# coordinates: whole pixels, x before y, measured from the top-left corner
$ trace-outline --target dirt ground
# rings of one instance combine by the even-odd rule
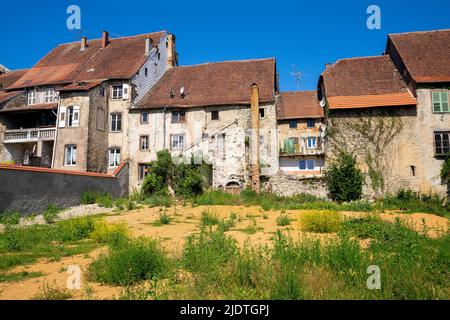
[[[263,211],[258,207],[234,206],[215,206],[186,207],[178,206],[165,209],[145,207],[131,211],[118,214],[112,213],[104,218],[110,222],[126,222],[132,231],[134,236],[145,236],[158,239],[169,254],[179,255],[187,237],[191,234],[199,231],[200,218],[203,210],[222,218],[228,218],[233,211],[237,216],[236,225],[226,233],[234,237],[240,246],[250,245],[270,245],[275,232],[280,229],[295,240],[309,237],[324,239],[335,237],[335,234],[314,234],[301,231],[298,222],[300,215],[308,211],[294,210],[286,212],[292,220],[291,224],[283,227],[277,226],[276,221],[281,211]],[[48,284],[58,288],[66,288],[66,283],[69,276],[66,270],[71,265],[78,265],[82,270],[86,270],[89,265],[102,250],[107,250],[106,247],[95,250],[88,254],[70,256],[57,261],[42,260],[36,263],[17,267],[8,272],[43,272],[42,276],[11,283],[5,282],[0,282],[0,299],[30,299],[42,291],[43,285]],[[450,219],[423,213],[407,214],[393,212],[380,214],[383,220],[394,221],[397,217],[406,221],[412,227],[421,232],[426,228],[429,235],[435,237],[448,231]],[[87,282],[82,279],[83,287],[79,290],[71,290],[74,299],[112,299],[120,294],[120,288],[101,285]],[[169,225],[158,226],[155,222],[159,219],[160,210],[166,210],[172,219]],[[343,212],[344,217],[354,217],[361,216],[367,213]],[[249,225],[257,228],[255,233],[248,232]]]

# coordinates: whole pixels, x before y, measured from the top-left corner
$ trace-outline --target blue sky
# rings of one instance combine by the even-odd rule
[[[30,67],[57,44],[79,40],[80,33],[66,29],[67,6],[75,4],[81,7],[82,34],[90,38],[99,38],[102,30],[108,30],[113,36],[138,34],[161,30],[168,30],[176,35],[180,65],[186,65],[227,60],[276,57],[282,91],[297,90],[297,82],[290,72],[299,71],[303,74],[300,86],[301,90],[314,89],[325,63],[348,57],[378,55],[383,52],[387,34],[392,33],[450,28],[450,0],[410,0],[380,1],[352,0],[330,1],[319,0],[307,1],[264,1],[229,0],[225,1],[132,0],[126,1],[59,0],[55,1],[43,0],[25,4],[19,1],[2,2],[0,9],[2,16],[0,20],[0,63],[12,69]],[[366,26],[366,8],[373,3],[381,8],[381,30],[369,30]]]

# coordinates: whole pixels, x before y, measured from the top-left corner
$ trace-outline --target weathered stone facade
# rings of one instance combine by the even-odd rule
[[[323,180],[319,178],[314,179],[309,177],[303,177],[298,175],[286,174],[281,171],[279,173],[271,177],[267,183],[263,186],[265,190],[275,193],[282,196],[291,196],[302,193],[312,195],[324,199],[328,197],[328,191],[326,186]]]

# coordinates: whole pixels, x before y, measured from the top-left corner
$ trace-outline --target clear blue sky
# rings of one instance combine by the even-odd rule
[[[166,29],[177,36],[177,47],[180,57],[180,65],[229,60],[270,57],[276,57],[282,91],[296,90],[297,84],[291,73],[295,68],[303,73],[300,89],[314,89],[325,64],[341,58],[382,54],[388,33],[450,28],[450,0],[372,0],[355,0],[327,1],[321,0],[297,1],[276,0],[272,1],[260,0],[256,1],[234,0],[213,1],[143,0],[112,0],[108,1],[76,0],[42,0],[29,3],[22,1],[2,1],[0,8],[0,62],[11,69],[29,68],[57,44],[79,40],[80,34],[66,28],[66,9],[70,4],[80,5],[83,34],[90,38],[98,38],[104,29],[115,35],[132,35]],[[374,3],[381,8],[381,30],[369,30],[366,26],[366,8]]]

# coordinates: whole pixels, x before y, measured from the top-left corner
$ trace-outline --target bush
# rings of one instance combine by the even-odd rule
[[[73,297],[69,290],[57,287],[56,284],[51,285],[47,283],[44,283],[42,290],[42,292],[37,294],[33,297],[33,300],[65,300],[69,299]]]
[[[165,182],[161,176],[156,175],[156,173],[152,172],[150,172],[145,178],[143,183],[142,186],[142,192],[145,197],[147,197],[151,195],[158,195],[167,196],[168,192],[167,183]]]
[[[219,223],[219,219],[216,215],[212,214],[208,211],[203,211],[201,217],[201,224],[205,226],[211,226],[216,225]]]
[[[285,214],[281,214],[281,215],[277,217],[276,222],[277,222],[277,226],[285,226],[290,224],[290,220],[289,216]]]
[[[6,225],[15,225],[19,224],[20,220],[21,217],[19,212],[15,211],[17,212],[5,212],[1,215],[0,216],[0,223]]]
[[[203,192],[203,188],[204,182],[199,170],[193,165],[180,164],[176,167],[174,179],[174,190],[176,194],[186,197],[191,197],[199,195]]]
[[[43,213],[44,221],[45,219],[46,223],[53,223],[55,222],[59,212],[60,212],[60,209],[54,205],[50,203]]]
[[[334,211],[314,211],[301,214],[300,218],[300,222],[301,226],[304,231],[320,233],[330,233],[339,231],[341,224],[341,215]]]
[[[166,211],[162,211],[164,212],[160,212],[159,217],[159,218],[158,222],[162,225],[166,225],[170,223],[171,219],[169,215],[168,215]]]
[[[114,246],[119,246],[127,242],[130,238],[131,232],[126,223],[108,223],[102,220],[94,222],[94,227],[92,231],[89,235],[90,238],[99,243],[108,243]]]
[[[81,204],[86,205],[91,204],[95,204],[97,200],[98,196],[98,195],[96,192],[87,190],[89,191],[86,191],[81,194]]]
[[[159,244],[154,240],[141,237],[128,242],[127,245],[111,248],[109,254],[101,254],[90,266],[88,272],[88,278],[97,282],[114,285],[128,286],[146,280],[163,277],[167,271],[168,261],[164,253]]]
[[[223,232],[229,231],[230,229],[231,228],[235,226],[235,222],[234,219],[223,219],[218,222],[218,229]]]
[[[356,200],[360,199],[362,192],[363,176],[361,171],[356,167],[356,158],[350,154],[342,151],[338,156],[336,160],[331,163],[329,168],[325,174],[325,178],[330,195],[333,200],[340,202]]]
[[[56,230],[57,236],[60,241],[72,241],[84,239],[90,237],[88,236],[93,232],[95,227],[93,218],[89,217],[80,217],[71,219],[63,220],[57,223]]]
[[[98,197],[97,200],[97,204],[101,207],[108,208],[112,208],[114,204],[112,197],[108,194],[104,194],[104,195]]]

